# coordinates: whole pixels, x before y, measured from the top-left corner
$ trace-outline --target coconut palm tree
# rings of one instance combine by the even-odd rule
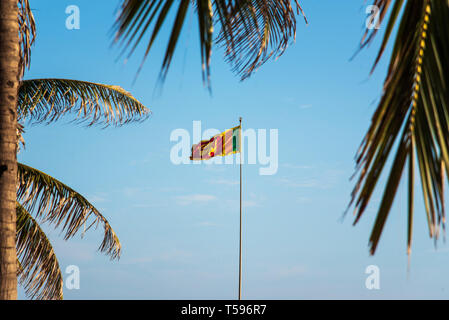
[[[0,255],[0,299],[15,299],[17,295],[17,276],[30,298],[45,299],[62,299],[62,277],[58,262],[51,244],[39,225],[39,222],[46,222],[63,231],[65,240],[73,237],[83,226],[85,231],[93,226],[103,225],[104,237],[99,250],[114,259],[120,256],[121,246],[116,234],[104,216],[86,199],[74,190],[49,175],[26,165],[19,163],[16,167],[14,183],[14,211],[5,215],[15,219],[13,226],[0,216],[2,225],[0,224],[0,239],[3,250]],[[34,79],[30,80],[19,80],[16,87],[14,113],[18,120],[30,123],[51,123],[66,115],[74,114],[74,122],[83,122],[90,126],[96,124],[120,126],[132,121],[144,121],[149,114],[149,110],[131,95],[120,87],[88,82],[64,79]],[[18,52],[18,77],[22,78],[24,72],[30,61],[31,46],[35,38],[35,26],[34,19],[27,0],[19,0],[18,31],[21,43]],[[17,141],[21,140],[22,126],[14,119],[14,160],[19,149]],[[10,244],[13,239],[13,247],[4,248],[4,244]],[[5,3],[0,3],[0,14]],[[3,193],[0,194],[3,203]],[[3,204],[2,211],[7,206]],[[17,9],[15,18],[17,23]]]
[[[361,145],[356,157],[358,180],[352,194],[351,204],[354,204],[355,224],[359,221],[366,209],[381,175],[390,165],[390,171],[369,241],[370,253],[374,255],[389,214],[402,176],[406,175],[408,179],[408,189],[407,254],[411,253],[416,173],[419,179],[423,195],[430,238],[438,239],[441,226],[444,230],[445,218],[444,191],[449,165],[449,37],[448,29],[449,17],[449,2],[440,0],[376,0],[374,4],[380,9],[380,21],[386,20],[387,12],[391,9],[382,44],[373,68],[374,69],[381,58],[396,26],[397,32],[381,100],[375,112],[369,129]],[[367,31],[361,45],[362,49],[371,42],[378,30],[373,29]],[[387,164],[391,157],[391,164]]]
[[[0,120],[0,300],[17,298],[17,281],[16,274],[17,268],[15,247],[16,225],[16,201],[15,197],[16,189],[17,170],[16,147],[16,115],[17,95],[21,66],[27,63],[27,53],[25,41],[20,46],[19,37],[19,20],[24,17],[18,10],[18,0],[5,0],[0,2]]]

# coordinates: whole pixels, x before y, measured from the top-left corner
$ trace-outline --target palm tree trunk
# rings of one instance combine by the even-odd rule
[[[17,135],[16,130],[16,111],[19,74],[19,60],[20,56],[19,45],[18,6],[18,0],[0,0],[0,300],[7,300],[17,299],[17,280],[16,271],[17,267],[16,250],[16,191],[17,169],[16,146]]]

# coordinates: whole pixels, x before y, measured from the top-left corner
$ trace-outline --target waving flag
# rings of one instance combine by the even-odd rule
[[[242,152],[241,145],[242,118],[240,117],[239,121],[241,125],[227,130],[219,134],[214,136],[208,140],[204,140],[199,143],[192,146],[192,150],[190,160],[207,160],[217,156],[225,156],[236,153]],[[242,168],[243,164],[240,160],[240,222],[239,245],[239,286],[238,297],[241,301],[242,277]]]
[[[226,156],[230,154],[239,153],[241,150],[240,142],[241,136],[241,126],[239,126],[229,129],[215,136],[208,140],[204,140],[197,144],[193,145],[190,160],[207,160],[212,158],[216,156]]]

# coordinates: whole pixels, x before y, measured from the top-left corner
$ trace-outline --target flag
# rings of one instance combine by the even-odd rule
[[[226,156],[230,154],[239,153],[241,150],[241,126],[239,126],[229,129],[215,136],[208,140],[204,140],[199,143],[192,146],[192,152],[189,160],[207,160],[212,158],[216,156]]]

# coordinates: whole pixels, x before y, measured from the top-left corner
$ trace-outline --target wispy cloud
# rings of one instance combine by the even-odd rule
[[[125,187],[124,189],[123,187],[122,193],[127,197],[142,197],[142,195],[149,191],[144,189],[146,188],[136,187]]]
[[[89,261],[93,260],[96,254],[97,244],[87,239],[77,240],[79,239],[73,239],[69,242],[57,238],[52,240],[52,245],[54,249],[57,254],[59,260],[73,261],[75,264],[77,263]]]
[[[260,207],[261,205],[260,201],[252,200],[243,200],[242,202],[242,206],[245,208]],[[238,207],[240,203],[239,200],[227,200],[228,205],[231,207]]]
[[[292,277],[300,275],[304,275],[307,271],[306,267],[301,265],[296,265],[298,266],[282,267],[272,272],[275,274],[276,274],[281,277]]]
[[[149,204],[137,203],[132,206],[133,208],[142,209],[150,208],[163,207],[165,206],[165,204],[159,203],[153,203]]]
[[[226,166],[222,165],[208,164],[210,165],[205,165],[205,169],[206,171],[215,172],[221,172],[225,171],[225,167]],[[213,161],[211,160],[205,160],[208,161]]]
[[[294,169],[312,169],[313,167],[314,166],[306,165],[301,165],[297,164],[285,163],[286,164],[281,164],[281,167],[289,168]]]
[[[106,194],[104,193],[98,193],[91,195],[87,196],[88,201],[92,202],[93,203],[103,203],[108,201],[108,198]]]
[[[190,261],[194,256],[192,252],[184,250],[176,249],[172,249],[167,251],[147,256],[144,256],[126,260],[124,260],[120,263],[127,265],[145,264],[161,262],[181,263],[185,263]]]
[[[256,194],[252,192],[249,195],[249,199],[243,200],[242,203],[243,207],[248,208],[257,207],[261,207],[265,200],[266,200],[265,197]],[[240,204],[239,200],[226,200],[229,205],[229,206],[236,207]]]
[[[180,205],[185,206],[193,204],[203,204],[216,200],[217,198],[216,196],[205,194],[195,194],[191,195],[179,196],[175,197],[176,202]]]
[[[278,181],[283,185],[288,187],[307,188],[316,188],[321,186],[320,181],[316,179],[308,179],[295,181],[291,179],[287,178],[282,178]]]
[[[318,170],[314,170],[313,176],[310,172],[308,178],[300,178],[296,179],[292,176],[279,178],[277,181],[281,185],[293,188],[308,188],[329,189],[335,187],[342,178],[346,172],[344,170],[336,169],[325,169],[315,168]]]
[[[258,207],[261,205],[257,202],[252,200],[247,200],[242,202],[243,206],[244,207],[248,208],[251,207]]]
[[[299,105],[299,108],[302,109],[308,109],[313,107],[313,105],[309,103],[307,104],[308,103],[298,104],[301,102],[297,99],[293,97],[284,97],[282,100],[283,104],[288,105]]]

